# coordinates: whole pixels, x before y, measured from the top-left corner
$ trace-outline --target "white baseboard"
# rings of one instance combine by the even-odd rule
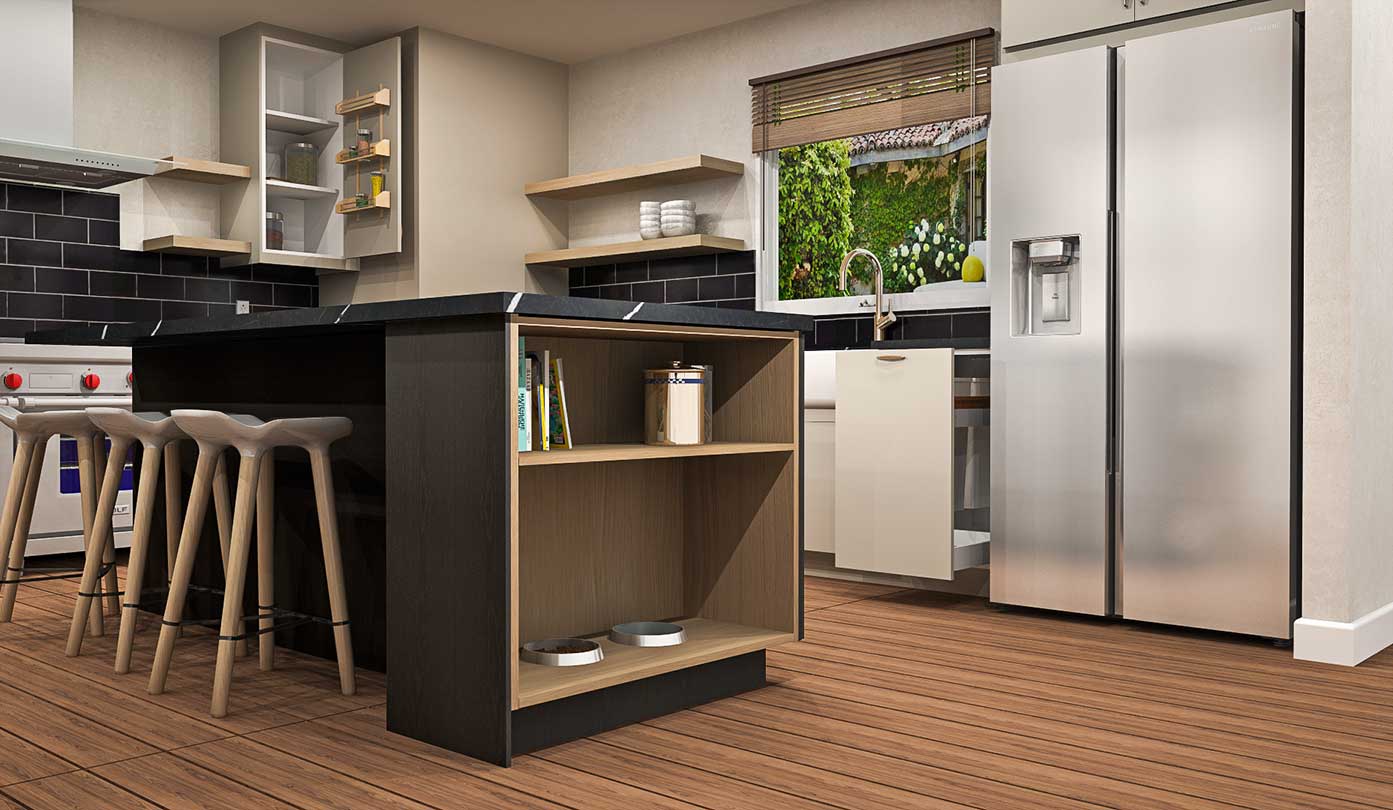
[[[1295,622],[1293,643],[1295,659],[1349,666],[1355,666],[1393,644],[1393,602],[1350,622],[1340,622],[1302,618]]]

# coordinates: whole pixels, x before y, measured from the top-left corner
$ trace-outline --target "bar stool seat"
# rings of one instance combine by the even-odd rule
[[[273,541],[274,525],[274,465],[265,463],[277,447],[296,447],[308,451],[312,471],[331,613],[331,618],[306,617],[329,624],[333,629],[342,694],[355,693],[352,648],[328,448],[331,443],[352,433],[352,421],[343,417],[288,418],[265,421],[255,417],[208,410],[172,410],[172,418],[182,431],[199,442],[201,466],[206,453],[220,453],[227,445],[236,448],[240,457],[211,712],[217,718],[227,713],[236,643],[247,637],[242,610],[247,565],[250,552],[253,515],[256,519],[258,570],[258,630],[261,669],[273,668],[275,618],[285,612],[277,610],[274,599]],[[173,630],[180,623],[197,546],[197,535],[186,530],[181,541],[149,689],[153,695],[163,691],[173,651]]]
[[[114,539],[109,529],[97,533],[93,525],[98,492],[95,477],[95,461],[99,454],[96,445],[106,441],[82,410],[22,412],[8,406],[0,408],[0,422],[10,428],[16,436],[16,454],[0,520],[0,560],[7,561],[7,569],[0,592],[0,623],[11,619],[19,585],[24,573],[24,561],[33,512],[48,442],[54,436],[72,436],[77,442],[79,481],[85,547],[104,566],[105,591],[114,599],[118,587],[115,566]],[[102,632],[102,607],[100,601],[89,601],[93,633]],[[48,578],[77,577],[79,572],[57,573]],[[92,594],[100,583],[94,582],[82,589]]]

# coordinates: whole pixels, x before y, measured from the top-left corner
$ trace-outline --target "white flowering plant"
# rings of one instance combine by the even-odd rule
[[[968,254],[968,246],[942,221],[932,224],[926,219],[914,225],[900,244],[891,248],[882,261],[887,292],[900,292],[911,291],[921,285],[961,278],[962,263]]]

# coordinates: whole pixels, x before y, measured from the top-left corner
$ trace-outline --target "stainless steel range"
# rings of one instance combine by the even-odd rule
[[[28,413],[99,406],[131,408],[131,360],[129,348],[30,345],[0,342],[0,403]],[[34,511],[26,558],[83,551],[82,520],[75,440],[60,436],[56,450],[51,444],[45,459]],[[117,546],[128,546],[132,519],[131,476],[129,458],[116,503],[113,525]],[[0,481],[9,479],[14,461],[15,440],[12,431],[0,424]]]

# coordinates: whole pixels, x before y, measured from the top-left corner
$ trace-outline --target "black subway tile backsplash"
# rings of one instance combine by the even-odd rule
[[[653,280],[663,280],[678,279],[712,275],[716,275],[716,255],[707,255],[705,256],[683,257],[655,260],[649,263],[649,278]]]
[[[701,300],[699,293],[699,278],[685,278],[666,281],[666,303],[679,303],[696,302]]]
[[[0,266],[0,290],[25,291],[34,291],[35,285],[35,268],[5,264]]]
[[[63,191],[63,213],[69,216],[110,220],[119,220],[120,206],[119,195],[76,191]]]
[[[43,292],[84,295],[89,293],[89,275],[87,271],[58,268],[40,267],[35,270],[36,291]]]
[[[12,211],[55,214],[63,214],[63,204],[62,191],[47,187],[10,184],[7,187],[7,196],[6,209]]]
[[[63,296],[54,294],[14,293],[7,293],[9,317],[29,318],[60,319],[64,317],[63,310]]]
[[[188,300],[210,302],[227,303],[231,301],[231,284],[228,280],[190,277],[185,280],[185,296]]]
[[[638,283],[632,284],[632,296],[635,301],[651,303],[663,303],[667,302],[666,293],[666,282],[660,281]]]
[[[8,246],[7,263],[14,264],[31,265],[62,266],[63,245],[59,243],[17,239],[7,239]]]
[[[632,286],[627,284],[617,285],[599,286],[599,297],[603,299],[618,300],[632,300]]]
[[[755,251],[743,251],[741,252],[717,254],[716,259],[717,272],[724,275],[748,273],[753,274],[755,270]]]
[[[88,219],[40,214],[34,216],[34,238],[43,240],[84,243],[89,241],[88,236]]]
[[[95,220],[88,220],[89,237],[88,241],[93,244],[118,246],[120,241],[120,231],[119,222]]]
[[[30,238],[34,237],[34,215],[28,213],[8,211],[0,211],[0,237],[9,237]]]
[[[705,301],[731,299],[735,298],[735,280],[733,276],[715,276],[699,278],[697,299]]]
[[[102,272],[92,271],[89,276],[89,287],[91,295],[127,297],[136,297],[138,293],[137,276],[129,273]]]
[[[110,271],[115,269],[118,249],[111,246],[65,243],[63,247],[63,267]]]
[[[221,268],[218,261],[203,257],[120,250],[120,197],[109,193],[80,191],[0,183],[0,337],[21,337],[29,331],[81,324],[196,317],[234,312],[234,300],[251,300],[255,311],[318,305],[318,283],[314,270],[273,265]]]

